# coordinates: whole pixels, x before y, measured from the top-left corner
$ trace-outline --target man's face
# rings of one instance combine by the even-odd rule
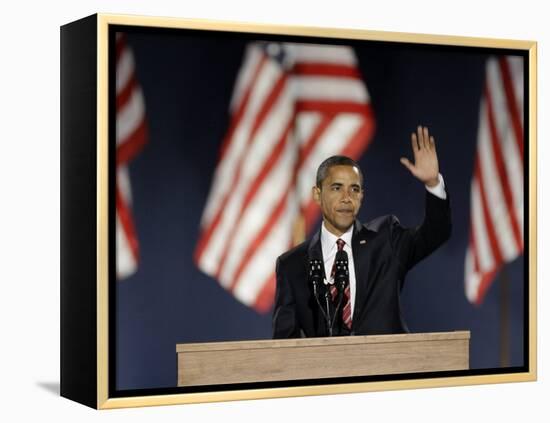
[[[353,223],[359,211],[363,197],[360,174],[357,168],[345,165],[338,165],[329,168],[327,177],[323,180],[321,188],[313,187],[313,198],[321,208],[325,225],[328,230],[335,235],[339,236],[346,232]]]

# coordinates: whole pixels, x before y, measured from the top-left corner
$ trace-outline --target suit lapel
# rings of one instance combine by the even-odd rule
[[[320,235],[321,231],[319,230],[318,230],[311,239],[309,243],[308,250],[308,257],[311,258],[318,258],[322,260],[323,260],[321,241]]]
[[[357,317],[357,310],[361,309],[366,297],[368,288],[367,283],[369,269],[368,266],[370,250],[369,247],[369,239],[372,238],[373,233],[365,228],[361,224],[360,222],[356,221],[352,238],[352,245],[355,273],[356,284],[355,305],[352,320],[352,331]]]
[[[311,326],[312,324],[311,332],[316,334],[316,336],[328,336],[325,320],[322,315],[322,313],[318,310],[318,306],[314,298],[313,293],[312,285],[308,284],[308,289],[310,289],[310,294],[311,302],[309,305],[311,308]],[[308,260],[305,260],[306,264],[306,280],[309,270],[307,263],[311,259],[317,259],[324,263],[322,251],[321,239],[320,235],[321,231],[319,228],[310,240],[307,251],[308,256]],[[324,272],[324,264],[322,267]]]

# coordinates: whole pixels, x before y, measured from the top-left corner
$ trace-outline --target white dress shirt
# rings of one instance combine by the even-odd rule
[[[327,230],[323,221],[321,229],[321,244],[324,263],[325,275],[332,280],[325,281],[328,283],[333,283],[333,278],[330,277],[336,253],[338,252],[336,241],[341,238],[345,243],[344,248],[348,256],[351,307],[352,317],[355,305],[356,281],[355,270],[352,247],[352,237],[354,226],[352,225],[345,233],[338,237]],[[439,174],[439,183],[433,187],[425,186],[428,191],[439,198],[443,199],[447,199],[443,177]]]

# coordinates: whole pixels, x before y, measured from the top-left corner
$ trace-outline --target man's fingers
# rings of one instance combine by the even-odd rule
[[[411,136],[411,141],[413,152],[415,152],[419,151],[420,147],[418,143],[418,139],[416,134],[414,133],[412,133]]]
[[[400,161],[412,174],[413,172],[414,167],[412,164],[407,158],[402,157],[401,159],[400,157]]]
[[[419,151],[423,149],[430,150],[435,147],[435,141],[433,136],[430,136],[428,127],[423,126],[418,124],[417,128],[417,132],[412,134],[412,138],[416,141],[416,147]]]
[[[420,149],[424,148],[424,143],[422,126],[419,125],[417,128],[417,134],[418,144],[418,148]]]
[[[424,147],[427,149],[431,148],[430,147],[430,140],[429,131],[427,127],[423,127],[423,131]]]

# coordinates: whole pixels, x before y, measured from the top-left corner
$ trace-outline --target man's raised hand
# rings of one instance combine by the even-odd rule
[[[438,161],[434,137],[429,135],[428,127],[418,126],[417,133],[411,133],[411,141],[414,158],[414,163],[412,163],[406,158],[402,157],[400,161],[411,173],[415,177],[426,185],[430,187],[437,185],[439,181],[438,177],[439,171]]]

